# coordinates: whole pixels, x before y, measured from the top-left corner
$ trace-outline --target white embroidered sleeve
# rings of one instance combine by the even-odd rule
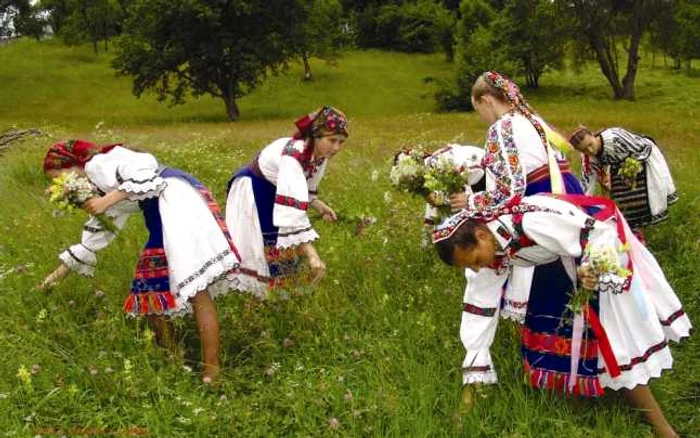
[[[489,128],[483,161],[487,180],[487,190],[467,195],[467,205],[472,209],[488,209],[501,207],[516,196],[524,196],[526,184],[525,176],[516,146],[514,142],[512,120],[507,118],[496,123]],[[490,179],[492,187],[488,187]]]
[[[295,246],[318,239],[318,235],[311,225],[307,213],[309,206],[309,188],[301,165],[297,159],[290,155],[283,155],[280,163],[275,201],[273,209],[273,224],[279,228],[277,247],[284,248]]]
[[[133,152],[128,155],[128,160],[123,160],[117,167],[116,174],[118,185],[118,190],[128,193],[128,200],[137,201],[159,196],[162,191],[167,185],[166,181],[158,175],[158,164],[156,160],[151,154]]]
[[[493,342],[498,323],[499,309],[503,286],[508,276],[508,270],[499,273],[491,269],[483,268],[477,274],[470,270],[464,271],[468,282],[465,293],[460,331],[460,336],[466,351],[466,356],[463,363],[462,370],[464,384],[479,383],[497,383],[497,374],[490,353],[490,347]]]
[[[96,252],[108,246],[117,234],[110,231],[106,230],[101,220],[93,216],[88,219],[83,228],[81,243],[73,245],[59,255],[60,260],[68,267],[80,275],[92,277],[97,263]],[[120,213],[115,217],[108,218],[118,231],[123,228],[130,215],[129,213]]]

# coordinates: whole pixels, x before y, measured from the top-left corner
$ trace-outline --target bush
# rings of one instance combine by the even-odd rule
[[[430,0],[420,0],[413,2],[369,7],[358,14],[356,19],[357,35],[357,42],[360,47],[389,49],[407,52],[429,53],[444,50],[451,57],[453,41],[453,35],[455,20],[454,15],[440,4]]]

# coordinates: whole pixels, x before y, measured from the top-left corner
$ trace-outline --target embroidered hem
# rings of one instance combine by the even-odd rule
[[[70,269],[80,275],[88,277],[93,277],[95,268],[96,258],[92,253],[90,263],[80,258],[87,254],[76,255],[73,250],[70,248],[60,254],[59,255],[59,259]]]
[[[546,389],[558,392],[589,397],[595,397],[604,395],[604,390],[600,383],[598,377],[591,377],[577,376],[576,381],[572,390],[569,385],[570,384],[571,374],[531,367],[527,361],[524,361],[524,367],[528,382],[533,387],[540,389]]]
[[[300,245],[304,243],[312,242],[320,238],[317,233],[314,229],[309,227],[302,230],[298,232],[288,233],[279,233],[277,242],[276,247],[282,249]]]
[[[150,180],[143,181],[143,182],[131,180],[124,180],[120,184],[117,189],[129,194],[128,199],[134,201],[139,201],[150,198],[158,197],[167,185],[167,182],[159,176],[155,176]]]
[[[490,384],[494,384],[498,382],[497,375],[494,369],[489,364],[484,366],[476,366],[462,368],[463,380],[463,385],[477,383]]]

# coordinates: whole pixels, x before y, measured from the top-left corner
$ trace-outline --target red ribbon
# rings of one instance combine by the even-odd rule
[[[599,349],[606,365],[607,371],[612,378],[618,377],[621,373],[620,369],[613,352],[609,340],[596,312],[590,306],[586,305],[584,309],[584,314],[594,333],[598,342]]]

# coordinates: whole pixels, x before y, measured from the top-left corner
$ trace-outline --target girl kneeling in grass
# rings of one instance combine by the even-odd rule
[[[216,380],[219,374],[219,327],[213,298],[234,289],[247,290],[256,281],[240,271],[240,258],[231,240],[219,208],[206,187],[190,175],[180,170],[159,166],[153,155],[133,151],[121,145],[99,146],[79,139],[54,144],[47,153],[44,162],[44,173],[52,178],[71,173],[86,177],[99,195],[87,200],[82,207],[92,215],[83,228],[81,243],[72,246],[58,256],[63,263],[42,283],[44,288],[54,286],[72,270],[84,276],[92,276],[96,265],[96,253],[110,243],[131,214],[141,210],[150,235],[137,263],[129,297],[123,308],[130,315],[147,315],[155,330],[159,343],[172,346],[172,322],[164,318],[194,312],[204,359],[203,375],[205,383]],[[107,216],[114,225],[109,230],[99,216]]]
[[[447,264],[476,271],[487,267],[488,277],[465,302],[460,336],[468,353],[464,373],[480,372],[486,377],[477,381],[483,383],[497,382],[489,350],[494,337],[498,320],[500,293],[514,266],[536,266],[560,259],[567,270],[566,293],[551,294],[554,289],[532,288],[522,332],[522,353],[528,380],[534,386],[583,396],[600,396],[605,388],[625,391],[633,405],[642,409],[657,434],[666,437],[677,436],[660,409],[647,385],[651,378],[672,367],[672,359],[668,343],[689,335],[692,325],[681,308],[681,304],[653,256],[637,239],[613,202],[606,198],[577,195],[535,195],[513,201],[503,208],[487,211],[464,210],[441,224],[432,235],[439,257]]]

